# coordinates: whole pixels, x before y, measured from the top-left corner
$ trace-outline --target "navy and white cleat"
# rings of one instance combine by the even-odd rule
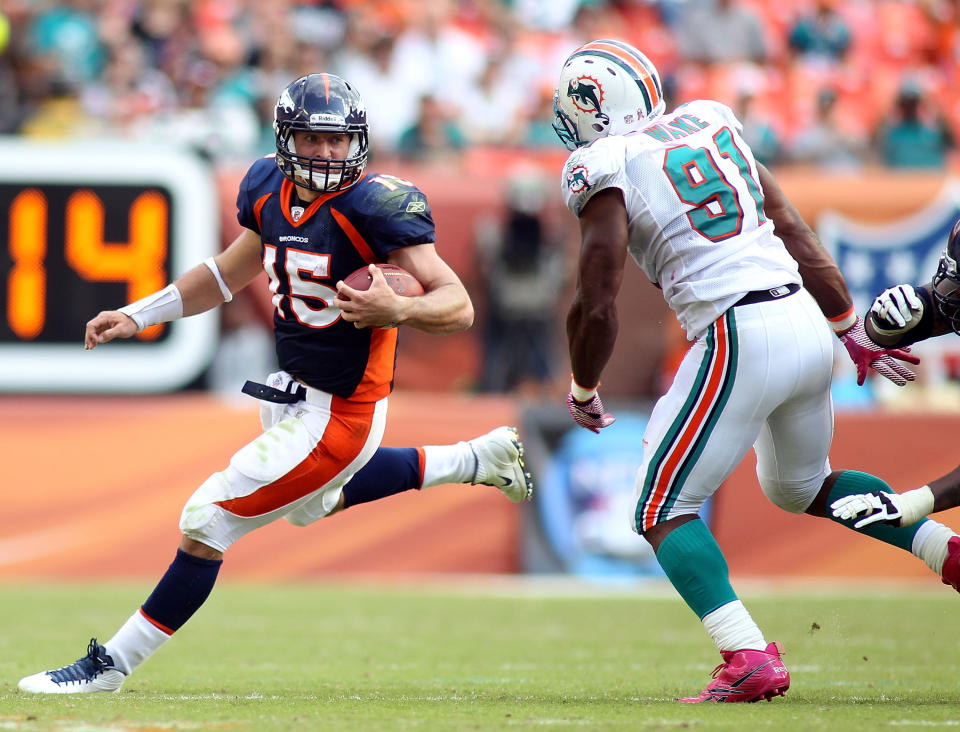
[[[34,693],[61,694],[100,692],[117,692],[121,687],[126,675],[116,667],[112,658],[108,655],[104,646],[98,644],[96,638],[91,638],[86,655],[75,662],[59,669],[41,672],[21,679],[18,686],[21,690]]]

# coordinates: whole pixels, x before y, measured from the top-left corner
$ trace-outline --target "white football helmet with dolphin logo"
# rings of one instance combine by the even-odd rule
[[[585,44],[572,53],[565,61],[554,97],[554,129],[568,150],[574,150],[603,136],[622,134],[641,127],[664,112],[665,107],[659,75],[655,67],[644,54],[629,44],[616,40],[601,39]]]

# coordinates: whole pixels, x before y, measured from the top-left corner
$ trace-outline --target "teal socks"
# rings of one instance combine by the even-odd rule
[[[831,515],[829,507],[834,501],[849,495],[865,493],[872,491],[893,492],[886,482],[875,476],[857,471],[848,470],[842,472],[832,486],[827,499],[827,510],[830,519],[855,531],[908,551],[912,552],[914,538],[921,526],[929,520],[925,518],[911,526],[903,527],[894,527],[886,525],[874,524],[856,530],[853,525],[859,518],[844,521]]]
[[[716,541],[705,523],[699,518],[683,524],[672,531],[663,539],[656,553],[657,559],[668,578],[684,600],[700,619],[723,605],[738,599],[729,581],[728,565]]]

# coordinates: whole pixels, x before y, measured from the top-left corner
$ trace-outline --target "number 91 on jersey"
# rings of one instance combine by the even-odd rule
[[[29,142],[8,138],[0,141],[0,383],[0,392],[148,393],[173,390],[192,382],[208,366],[217,342],[219,320],[215,311],[147,329],[132,339],[115,341],[90,351],[83,351],[84,324],[101,310],[115,309],[154,292],[218,250],[218,200],[212,171],[197,158],[186,151],[90,142],[71,145]]]

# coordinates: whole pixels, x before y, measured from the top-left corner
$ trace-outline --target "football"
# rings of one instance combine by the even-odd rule
[[[411,274],[399,266],[386,263],[377,263],[376,265],[381,271],[392,290],[399,295],[409,297],[422,295],[425,291],[419,281]],[[369,289],[372,282],[372,278],[368,271],[367,265],[351,273],[343,280],[345,284],[353,289],[362,291]]]

